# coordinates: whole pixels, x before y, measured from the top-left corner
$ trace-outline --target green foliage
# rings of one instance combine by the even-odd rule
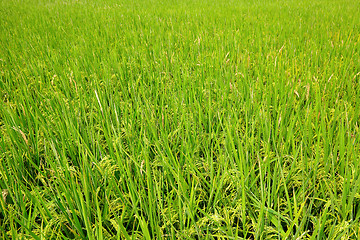
[[[138,2],[106,0],[9,0],[0,2],[0,140],[0,236],[4,239],[309,239],[360,239],[360,144],[359,128],[360,98],[360,2],[346,0],[302,1],[282,0],[231,1],[199,0],[195,1],[147,0]]]

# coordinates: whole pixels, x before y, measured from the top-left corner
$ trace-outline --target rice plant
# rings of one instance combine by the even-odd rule
[[[249,1],[183,0],[144,0],[136,2],[123,0],[1,0],[0,5],[0,234],[1,239],[360,239],[360,138],[359,133],[360,89],[360,2],[347,0],[253,0]]]

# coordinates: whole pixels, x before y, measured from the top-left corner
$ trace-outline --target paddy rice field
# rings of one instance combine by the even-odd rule
[[[360,236],[360,1],[348,0],[225,0],[221,1],[209,0],[0,0],[0,239],[356,239]]]

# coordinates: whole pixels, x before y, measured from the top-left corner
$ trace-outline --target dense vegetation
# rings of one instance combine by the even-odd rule
[[[351,0],[284,0],[230,1],[200,0],[196,1],[148,0],[135,2],[128,0],[1,0],[0,5],[0,178],[0,238],[5,239],[140,239],[360,239],[360,138],[359,133],[360,89],[360,2]]]

